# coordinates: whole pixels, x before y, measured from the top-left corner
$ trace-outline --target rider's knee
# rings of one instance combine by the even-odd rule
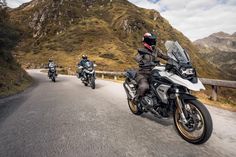
[[[139,93],[142,97],[145,93],[145,92],[149,90],[149,85],[147,81],[143,80],[144,81],[140,81],[139,88]]]

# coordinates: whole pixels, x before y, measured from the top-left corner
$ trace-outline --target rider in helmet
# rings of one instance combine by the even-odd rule
[[[87,55],[82,55],[82,60],[78,63],[78,67],[80,67],[81,65],[82,69],[81,69],[78,71],[79,75],[80,78],[82,75],[83,69],[85,68],[83,68],[85,65],[85,63],[89,61]]]
[[[53,62],[53,61],[50,57],[48,60],[48,67],[49,65],[49,64]]]
[[[84,67],[85,64],[88,60],[89,62],[87,55],[82,55],[82,59],[79,64],[80,66]]]
[[[141,104],[145,106],[150,105],[151,105],[152,102],[150,101],[153,99],[149,99],[149,97],[145,95],[148,90],[149,90],[149,86],[148,79],[151,73],[151,71],[155,66],[159,64],[159,62],[158,57],[164,59],[164,60],[168,60],[168,56],[162,53],[162,51],[158,48],[156,48],[157,38],[154,34],[150,33],[145,33],[142,40],[144,47],[145,48],[142,48],[138,49],[138,53],[135,58],[136,61],[139,65],[139,71],[138,69],[136,80],[138,84],[138,88],[137,92],[136,101],[141,102]]]
[[[53,59],[50,58],[48,59],[48,63],[47,67],[49,68],[48,73],[48,77],[50,74],[50,67],[54,67],[55,69],[56,65],[53,60]],[[56,72],[56,71],[55,70],[55,72]],[[57,73],[56,74],[57,76]]]

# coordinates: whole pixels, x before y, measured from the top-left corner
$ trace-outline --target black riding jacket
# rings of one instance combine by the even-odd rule
[[[138,48],[138,53],[135,58],[136,61],[139,65],[139,70],[142,71],[150,71],[154,68],[156,64],[155,63],[159,62],[159,61],[158,57],[164,59],[164,60],[168,60],[169,57],[167,55],[163,54],[161,50],[158,48],[156,49],[152,52],[146,48],[140,48],[139,50]]]

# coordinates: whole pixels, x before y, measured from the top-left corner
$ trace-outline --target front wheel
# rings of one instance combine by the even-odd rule
[[[137,106],[137,103],[132,100],[128,99],[128,105],[132,113],[136,115],[140,115],[144,112]]]
[[[55,82],[56,82],[55,76],[52,76],[52,81]]]
[[[91,82],[91,88],[94,89],[95,89],[95,78],[93,77],[92,76],[90,82],[91,80],[90,84]]]
[[[173,118],[174,116],[174,123],[177,130],[181,137],[188,142],[194,144],[201,144],[206,142],[210,137],[212,133],[213,127],[213,125],[211,117],[208,110],[207,109],[202,103],[196,100],[189,100],[183,103],[186,103],[184,104],[186,109],[186,114],[185,116],[187,120],[187,123],[182,122],[180,115],[180,111],[177,107],[176,109]]]

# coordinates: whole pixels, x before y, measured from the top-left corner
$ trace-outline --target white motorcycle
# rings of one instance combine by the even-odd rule
[[[57,73],[56,72],[56,65],[54,63],[50,63],[48,67],[49,68],[48,75],[49,79],[50,79],[54,82],[56,82]]]
[[[133,114],[138,115],[142,114],[144,112],[150,112],[159,118],[167,118],[173,116],[174,123],[176,127],[178,132],[183,139],[191,143],[196,144],[201,144],[207,141],[210,137],[212,133],[213,127],[212,120],[208,110],[195,96],[191,95],[191,91],[195,91],[206,90],[202,83],[198,78],[196,74],[196,71],[191,64],[189,56],[185,50],[180,46],[178,42],[168,41],[165,44],[167,50],[167,53],[170,59],[166,65],[159,65],[155,67],[152,71],[149,81],[150,85],[150,89],[145,98],[147,99],[148,105],[145,105],[141,102],[137,102],[134,98],[137,93],[138,84],[135,80],[136,75],[136,71],[128,71],[125,73],[126,79],[123,85],[125,89],[127,96],[128,104],[130,109]]]
[[[97,65],[90,61],[87,61],[83,67],[81,66],[78,67],[77,77],[81,79],[81,80],[84,84],[85,86],[89,86],[88,85],[93,89],[95,89],[96,85],[95,83],[96,75],[95,68],[96,66]]]

